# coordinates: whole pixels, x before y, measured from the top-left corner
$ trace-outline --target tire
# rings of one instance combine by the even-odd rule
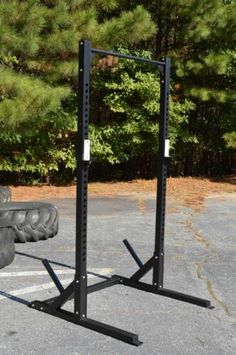
[[[7,221],[7,223],[11,224],[14,232],[14,241],[20,243],[31,242],[35,242],[41,240],[45,240],[54,237],[58,232],[58,226],[59,222],[58,211],[56,207],[48,203],[40,202],[9,202],[11,203],[1,204],[0,207],[0,227],[1,225],[1,220]]]
[[[10,202],[11,200],[11,192],[10,188],[6,187],[0,186],[0,203]]]
[[[0,227],[0,269],[4,268],[5,266],[9,265],[13,262],[15,255],[14,232],[14,230],[10,227]]]

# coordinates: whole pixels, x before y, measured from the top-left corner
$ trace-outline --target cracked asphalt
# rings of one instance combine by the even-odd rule
[[[164,354],[168,355],[197,354],[227,355],[236,354],[236,243],[236,194],[213,195],[205,199],[204,207],[198,211],[194,210],[168,198],[167,206],[165,252],[165,287],[174,290],[200,297],[210,299],[215,308],[211,310],[119,285],[88,295],[88,313],[89,317],[138,334],[143,344],[137,348],[117,340],[72,324],[26,307],[27,303],[36,299],[43,300],[58,294],[41,264],[41,258],[47,258],[53,261],[52,265],[65,285],[73,279],[75,215],[75,199],[60,199],[48,201],[58,206],[60,215],[60,231],[58,236],[48,241],[16,245],[17,253],[14,263],[0,272],[0,354],[108,354]],[[93,283],[102,279],[97,274],[108,276],[114,274],[129,276],[136,271],[137,267],[122,243],[123,238],[128,239],[142,260],[146,261],[153,253],[155,215],[155,196],[151,194],[131,194],[126,196],[108,197],[94,197],[89,200],[88,243],[88,257],[89,283]],[[143,280],[149,282],[152,276],[148,275]],[[72,300],[66,307],[72,309]]]

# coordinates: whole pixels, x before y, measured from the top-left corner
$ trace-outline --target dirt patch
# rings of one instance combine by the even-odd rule
[[[180,201],[186,205],[195,209],[199,209],[203,207],[205,197],[217,193],[236,193],[236,177],[231,176],[218,181],[214,181],[209,179],[187,177],[187,178],[168,178],[167,190],[168,198],[172,198]],[[114,197],[120,195],[138,194],[143,195],[153,194],[156,190],[156,180],[134,180],[129,182],[99,183],[89,183],[89,194],[93,196],[109,196]],[[74,198],[76,195],[76,190],[75,186],[57,187],[59,186],[46,186],[44,185],[31,187],[25,186],[11,187],[12,191],[12,197],[14,201],[23,201],[47,199],[58,198]],[[143,205],[139,207],[143,209]]]

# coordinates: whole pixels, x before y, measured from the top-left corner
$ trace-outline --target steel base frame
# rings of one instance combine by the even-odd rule
[[[119,284],[155,294],[171,298],[207,308],[212,308],[210,301],[167,289],[163,288],[164,270],[164,245],[167,165],[169,157],[168,146],[169,93],[170,73],[170,59],[166,57],[159,61],[114,52],[91,48],[91,42],[82,40],[79,44],[79,57],[78,120],[77,145],[76,149],[77,157],[77,183],[76,206],[76,251],[75,274],[74,280],[64,289],[47,259],[43,259],[43,263],[49,275],[60,293],[59,296],[43,301],[33,301],[29,307],[49,314],[81,326],[112,337],[136,346],[143,344],[139,340],[138,335],[110,325],[91,319],[87,317],[87,298],[88,294]],[[139,268],[130,278],[117,275],[92,285],[87,286],[87,200],[88,170],[90,161],[89,140],[89,101],[90,97],[89,88],[92,55],[109,55],[154,65],[160,69],[160,102],[159,125],[159,145],[157,181],[156,215],[155,236],[155,243],[153,255],[146,263],[142,262],[126,238],[123,242]],[[74,311],[70,312],[62,308],[66,302],[73,299],[74,303]],[[153,275],[151,284],[140,281],[150,270]]]

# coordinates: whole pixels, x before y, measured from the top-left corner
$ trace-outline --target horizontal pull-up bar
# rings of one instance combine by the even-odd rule
[[[30,307],[84,327],[115,338],[136,346],[141,344],[138,335],[92,319],[87,318],[87,298],[88,294],[116,285],[121,284],[141,290],[208,308],[212,308],[210,301],[164,288],[164,247],[165,225],[166,197],[167,165],[167,157],[169,157],[168,123],[169,117],[169,95],[170,73],[170,59],[166,57],[158,61],[115,52],[91,48],[91,41],[81,40],[79,46],[79,50],[78,125],[77,137],[78,141],[77,150],[77,184],[76,207],[76,243],[75,276],[73,281],[64,289],[48,261],[44,259],[44,265],[59,291],[60,295],[44,301],[34,301]],[[88,171],[90,158],[89,135],[89,116],[90,94],[89,86],[91,70],[91,53],[96,54],[114,56],[156,65],[160,71],[160,90],[159,135],[159,145],[160,153],[158,159],[158,174],[157,178],[158,184],[156,202],[155,246],[152,256],[143,264],[129,242],[125,239],[124,244],[140,268],[129,277],[114,275],[105,280],[92,285],[87,285],[87,219],[88,211],[87,207],[88,197]],[[62,308],[65,303],[74,298],[74,311],[68,311]],[[149,271],[152,271],[152,284],[140,281]]]
[[[127,59],[134,60],[141,62],[153,64],[158,66],[161,67],[165,66],[165,61],[158,61],[150,59],[137,57],[137,56],[128,55],[116,52],[103,50],[91,48],[91,52],[96,54],[109,55],[118,57]]]

